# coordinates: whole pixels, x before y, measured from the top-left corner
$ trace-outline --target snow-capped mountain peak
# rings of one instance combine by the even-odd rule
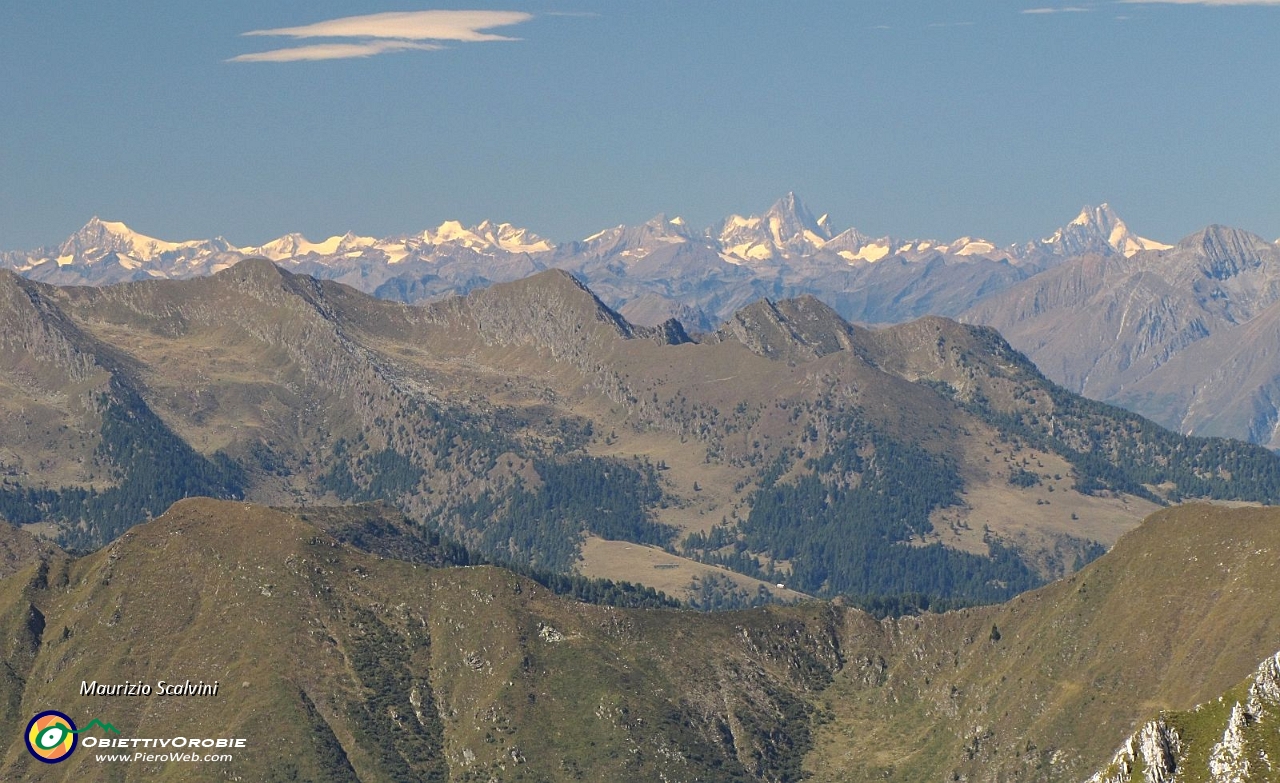
[[[275,261],[314,254],[319,255],[330,255],[338,251],[346,236],[332,236],[320,242],[312,242],[300,233],[295,232],[287,234],[258,247],[241,248],[241,252],[251,255],[259,255]]]
[[[442,223],[433,231],[429,229],[422,232],[422,239],[430,244],[460,243],[466,245],[475,245],[482,244],[482,240],[474,233],[465,228],[458,220],[447,220]]]
[[[1104,231],[1122,222],[1108,203],[1104,202],[1096,207],[1085,205],[1077,216],[1068,225],[1091,226]]]
[[[821,221],[816,219],[794,192],[789,192],[771,207],[765,215],[765,219],[776,243],[781,245],[798,237],[804,237],[811,242],[824,242],[832,237],[826,214]]]
[[[103,221],[95,215],[86,225],[70,237],[59,249],[59,258],[72,258],[94,253],[123,253],[138,261],[150,261],[165,252],[171,252],[194,243],[176,243],[164,241],[135,232],[122,222]]]
[[[821,249],[834,236],[828,216],[816,219],[799,198],[792,191],[775,203],[764,215],[747,217],[732,215],[723,222],[714,237],[722,246],[726,256],[743,261],[765,261],[776,257],[809,254]]]
[[[1139,236],[1129,230],[1127,225],[1106,202],[1096,207],[1086,205],[1071,222],[1058,230],[1051,236],[1034,243],[1032,249],[1066,257],[1092,252],[1104,254],[1118,253],[1128,257],[1144,250],[1166,250],[1172,246]]]
[[[735,278],[785,275],[816,278],[875,263],[891,269],[918,262],[951,265],[1005,261],[1035,269],[1084,253],[1129,255],[1168,246],[1133,234],[1108,204],[1087,207],[1050,237],[1007,248],[970,236],[946,241],[866,235],[853,228],[837,233],[828,214],[816,217],[794,193],[788,193],[760,214],[730,216],[712,228],[693,230],[684,219],[660,214],[645,223],[615,226],[572,244],[557,245],[521,227],[489,220],[470,226],[453,219],[433,229],[378,239],[349,232],[313,242],[300,233],[287,234],[257,247],[236,247],[222,239],[173,243],[138,233],[122,223],[95,218],[56,248],[2,254],[0,264],[37,279],[66,284],[102,284],[153,277],[181,278],[214,273],[247,256],[263,256],[286,267],[362,286],[397,280],[388,290],[407,292],[448,287],[441,281],[466,269],[464,280],[497,279],[550,266],[575,269],[586,277],[594,274],[681,275],[721,274],[720,262],[746,268],[728,273]]]
[[[435,231],[427,230],[420,235],[424,242],[431,245],[458,245],[479,251],[503,250],[507,252],[524,253],[546,252],[555,248],[553,244],[526,229],[517,227],[509,223],[496,223],[486,220],[470,228],[464,227],[460,221],[452,220],[443,222]]]
[[[589,236],[580,243],[596,256],[611,256],[634,257],[643,256],[662,247],[690,242],[694,237],[683,218],[669,218],[661,213],[645,223],[637,226],[620,225]]]
[[[951,253],[958,256],[989,255],[995,251],[996,247],[992,242],[979,238],[964,236],[947,245],[947,250]]]
[[[668,218],[665,213],[660,213],[646,223],[645,227],[655,234],[669,238],[682,240],[690,238],[690,232],[684,220],[680,217]]]

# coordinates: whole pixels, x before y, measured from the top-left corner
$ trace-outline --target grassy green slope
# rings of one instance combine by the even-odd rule
[[[821,730],[811,764],[818,780],[941,780],[958,773],[970,780],[1080,780],[1094,770],[1140,722],[1159,709],[1189,709],[1224,692],[1280,647],[1280,617],[1272,598],[1280,592],[1280,511],[1189,505],[1158,512],[1119,542],[1112,552],[1075,575],[997,606],[901,620],[845,657],[852,661],[824,696],[833,720]]]
[[[798,780],[807,769],[814,780],[1079,780],[1103,766],[1128,734],[1158,710],[1186,710],[1229,690],[1280,646],[1280,618],[1271,599],[1280,589],[1280,511],[1191,506],[1162,511],[1079,574],[1002,605],[879,622],[859,611],[821,603],[718,614],[612,608],[576,603],[501,568],[433,568],[356,551],[296,515],[240,503],[196,499],[183,502],[99,552],[74,561],[54,551],[0,581],[0,621],[7,639],[0,703],[13,742],[0,760],[3,778],[73,779],[440,780]],[[36,766],[16,737],[31,714],[48,707],[109,721],[127,736],[244,736],[250,744],[230,763],[197,768],[141,762],[99,768],[87,748],[57,767]],[[160,680],[220,680],[217,698],[80,697],[81,681]],[[341,512],[329,510],[326,524],[342,528]]]
[[[45,625],[26,646],[34,653],[19,676],[3,683],[7,722],[16,725],[43,708],[59,708],[84,721],[94,716],[118,726],[126,736],[242,736],[251,741],[233,763],[195,770],[180,764],[112,765],[115,780],[224,779],[228,774],[258,780],[408,780],[574,780],[744,780],[793,779],[808,745],[806,692],[822,687],[838,664],[830,610],[818,608],[725,616],[707,625],[699,615],[668,611],[626,611],[565,601],[527,579],[493,567],[434,569],[357,552],[292,515],[237,503],[189,499],[101,551],[72,563],[54,583],[34,584],[26,571],[0,584],[9,600],[3,617],[14,619],[31,604],[38,607]],[[160,680],[220,680],[219,696],[181,699],[78,696],[82,681]],[[19,743],[9,745],[0,776],[57,780],[102,776],[87,748],[54,768],[37,764]]]

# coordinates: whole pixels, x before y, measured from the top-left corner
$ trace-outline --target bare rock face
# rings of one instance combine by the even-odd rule
[[[9,272],[0,272],[0,351],[30,357],[26,375],[33,383],[50,373],[58,377],[54,385],[83,382],[100,369],[91,355],[83,347],[84,338],[50,299],[54,289],[21,278]]]
[[[1220,741],[1211,748],[1208,766],[1213,780],[1225,783],[1249,783],[1256,780],[1272,780],[1280,768],[1280,759],[1269,757],[1257,734],[1269,734],[1274,737],[1280,730],[1277,722],[1280,717],[1280,653],[1263,662],[1248,688],[1247,698],[1232,705],[1230,715]]]
[[[1170,783],[1178,770],[1177,759],[1182,749],[1181,737],[1163,721],[1159,720],[1147,723],[1119,749],[1107,769],[1092,776],[1087,783],[1130,783],[1135,772],[1141,771],[1143,783]]]
[[[570,350],[581,343],[585,337],[601,331],[609,336],[632,337],[632,326],[606,306],[580,282],[567,272],[552,270],[520,284],[501,284],[479,291],[464,299],[453,299],[433,311],[465,314],[487,341],[500,344],[538,344],[553,346],[555,350]]]
[[[1280,652],[1265,660],[1247,681],[1213,703],[1201,705],[1187,713],[1170,713],[1145,724],[1122,745],[1108,765],[1089,779],[1087,783],[1129,783],[1138,779],[1148,783],[1171,783],[1182,780],[1207,780],[1216,783],[1265,783],[1275,780],[1280,770],[1280,759],[1274,758],[1276,738],[1280,735]],[[1194,734],[1178,728],[1195,725]]]
[[[778,302],[761,300],[737,312],[711,339],[717,342],[735,340],[741,342],[754,352],[768,358],[780,358],[790,356],[812,359],[840,351],[854,350],[858,344],[855,336],[857,329],[841,319],[834,310],[812,296]]]

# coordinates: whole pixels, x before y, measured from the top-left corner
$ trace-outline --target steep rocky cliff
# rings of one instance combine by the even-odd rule
[[[1215,701],[1199,705],[1190,711],[1171,713],[1147,723],[1122,746],[1107,766],[1089,778],[1088,783],[1264,783],[1280,779],[1280,652],[1263,661],[1254,674]]]

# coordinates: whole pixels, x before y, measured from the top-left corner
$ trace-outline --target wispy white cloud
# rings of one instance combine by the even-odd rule
[[[1093,9],[1077,6],[1068,6],[1064,7],[1041,7],[1021,10],[1022,14],[1046,14],[1069,13],[1081,13],[1090,11]]]
[[[299,39],[318,38],[349,39],[344,42],[322,43],[231,57],[230,62],[283,62],[354,58],[401,51],[440,49],[440,45],[421,42],[430,41],[483,42],[520,40],[489,32],[493,28],[510,26],[532,20],[533,14],[514,11],[462,10],[428,10],[405,12],[391,12],[339,18],[301,26],[254,30],[242,34],[246,36],[275,36]]]
[[[394,52],[416,50],[439,50],[441,45],[408,41],[393,41],[387,40],[358,43],[326,43],[294,47],[240,55],[229,60],[229,62],[283,62],[312,61],[369,57],[379,54]]]
[[[1169,4],[1215,6],[1280,6],[1280,0],[1119,0],[1126,4]]]
[[[298,38],[330,37],[381,38],[408,40],[448,40],[472,42],[517,40],[504,36],[481,32],[490,28],[513,25],[530,20],[533,15],[523,12],[499,11],[463,11],[430,10],[409,12],[391,12],[335,19],[302,26],[251,31],[243,34],[247,36],[286,36]]]

